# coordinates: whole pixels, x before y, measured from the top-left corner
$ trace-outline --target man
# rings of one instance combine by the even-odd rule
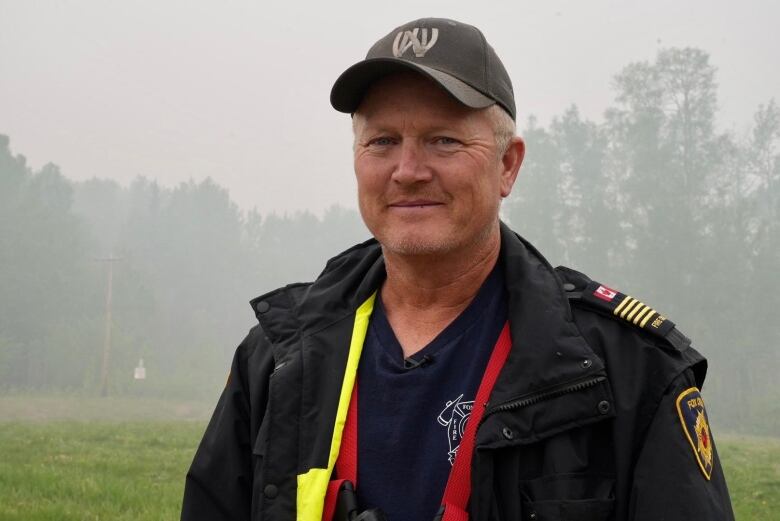
[[[336,110],[353,114],[354,162],[361,215],[374,238],[331,259],[316,282],[286,286],[251,301],[259,321],[236,351],[230,378],[187,476],[182,520],[285,520],[356,519],[446,520],[733,520],[727,490],[700,393],[707,364],[673,323],[642,302],[566,268],[552,269],[540,254],[498,220],[500,201],[510,193],[524,155],[524,142],[514,135],[515,106],[510,79],[497,56],[476,27],[445,19],[420,19],[398,27],[372,47],[366,59],[344,72],[332,88],[331,101]]]

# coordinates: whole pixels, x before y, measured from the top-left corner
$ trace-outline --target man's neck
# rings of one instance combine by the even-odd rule
[[[500,249],[500,234],[497,226],[486,240],[465,252],[455,251],[442,255],[422,255],[418,256],[400,255],[388,251],[384,252],[387,278],[382,288],[382,300],[389,321],[406,357],[417,352],[432,340],[468,306],[496,264]]]

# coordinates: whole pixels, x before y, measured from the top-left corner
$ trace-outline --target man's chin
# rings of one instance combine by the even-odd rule
[[[418,237],[407,235],[408,236],[392,237],[386,238],[380,242],[385,250],[398,255],[414,256],[441,255],[452,251],[457,248],[457,241],[453,238],[441,237]]]
[[[428,229],[424,226],[408,227],[403,230],[396,229],[389,233],[374,234],[385,252],[406,256],[417,256],[446,255],[459,252],[469,256],[469,252],[480,251],[483,244],[490,242],[491,235],[495,234],[495,238],[499,241],[499,222],[497,216],[495,221],[485,226],[479,233],[475,234],[465,226],[459,228],[454,226],[446,228]]]

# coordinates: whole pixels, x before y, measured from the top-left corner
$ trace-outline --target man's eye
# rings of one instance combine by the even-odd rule
[[[369,141],[369,145],[382,146],[388,146],[392,144],[393,142],[392,138],[388,137],[379,137],[373,139]]]
[[[440,136],[436,138],[435,138],[434,142],[437,144],[446,145],[455,145],[460,143],[459,141],[453,138],[446,136]]]

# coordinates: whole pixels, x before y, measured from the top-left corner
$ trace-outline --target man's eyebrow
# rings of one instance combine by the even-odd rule
[[[365,124],[360,128],[356,128],[355,135],[356,139],[365,139],[370,136],[375,135],[391,133],[395,133],[393,131],[389,130],[385,127],[379,126],[370,126]]]
[[[455,123],[448,124],[439,123],[428,125],[418,133],[426,135],[440,133],[456,133],[463,134],[470,133],[468,126]],[[396,133],[399,131],[391,126],[383,124],[372,124],[363,122],[357,129],[357,135],[380,133]]]

